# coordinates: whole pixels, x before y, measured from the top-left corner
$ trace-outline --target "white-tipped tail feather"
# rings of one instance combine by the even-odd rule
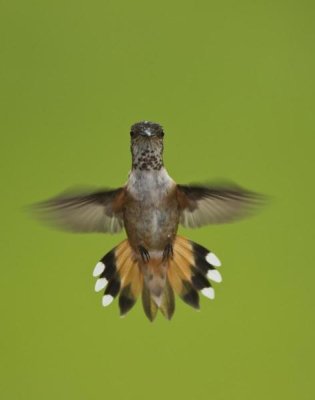
[[[215,297],[215,292],[213,288],[212,287],[209,287],[202,289],[201,292],[204,296],[210,299],[214,299]]]
[[[222,277],[219,271],[218,271],[214,269],[210,269],[207,274],[207,278],[213,281],[214,282],[218,283],[222,282]]]
[[[112,297],[114,296],[108,295],[104,295],[102,299],[102,305],[105,307],[111,304],[114,298]]]
[[[206,257],[206,261],[210,264],[215,267],[220,267],[221,265],[221,261],[219,259],[214,253],[210,252],[211,253],[208,253]]]
[[[97,280],[95,284],[95,291],[98,292],[102,290],[107,286],[108,282],[106,278],[101,278]]]
[[[105,266],[104,263],[100,262],[98,262],[95,267],[93,271],[93,276],[96,277],[100,276],[103,272],[105,270]]]

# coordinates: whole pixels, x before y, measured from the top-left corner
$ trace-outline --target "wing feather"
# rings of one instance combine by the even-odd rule
[[[184,227],[193,228],[209,224],[217,224],[231,222],[251,214],[258,206],[263,204],[264,200],[263,196],[231,184],[230,185],[220,186],[184,185],[177,185],[177,196],[181,212],[180,217],[180,222]]]
[[[36,217],[49,224],[64,230],[74,232],[101,232],[116,233],[122,230],[124,225],[122,213],[125,197],[125,188],[119,188],[113,190],[107,189],[95,191],[90,193],[69,191],[48,200],[35,204],[32,208]]]

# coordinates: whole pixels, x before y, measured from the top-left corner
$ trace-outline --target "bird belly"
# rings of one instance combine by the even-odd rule
[[[179,215],[176,205],[169,205],[161,204],[158,206],[151,204],[146,203],[142,204],[135,204],[128,208],[125,213],[125,226],[128,238],[132,247],[137,248],[140,246],[144,246],[147,250],[163,250],[167,244],[171,242],[175,238],[178,226]]]
[[[154,209],[149,215],[144,216],[143,223],[139,230],[140,235],[143,231],[145,241],[148,247],[154,249],[163,249],[174,235],[176,234],[177,224],[175,219],[171,210]]]
[[[148,251],[153,250],[163,250],[175,237],[179,221],[179,213],[176,195],[176,184],[169,176],[164,168],[159,171],[131,171],[127,185],[128,199],[125,206],[124,217],[124,224],[129,241],[132,247],[136,249],[140,246],[145,247]]]

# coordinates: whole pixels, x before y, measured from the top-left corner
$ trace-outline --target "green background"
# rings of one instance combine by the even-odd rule
[[[314,382],[314,235],[311,224],[314,214],[314,132],[315,9],[313,1],[158,1],[20,1],[0,1],[1,79],[1,309],[1,348],[0,399],[96,399],[100,398],[157,399],[315,399]],[[139,302],[126,319],[119,318],[117,302],[106,309],[101,307],[101,296],[94,293],[93,267],[100,257],[123,239],[124,235],[72,235],[47,229],[31,219],[24,210],[25,206],[78,184],[117,187],[125,182],[130,165],[129,125],[143,118],[159,122],[165,127],[165,163],[171,176],[180,183],[225,178],[270,196],[272,201],[259,215],[236,224],[207,227],[197,230],[181,230],[182,234],[214,250],[222,260],[223,283],[216,286],[216,298],[213,302],[203,297],[201,312],[197,313],[177,300],[177,312],[170,323],[159,316],[154,324],[147,322]]]

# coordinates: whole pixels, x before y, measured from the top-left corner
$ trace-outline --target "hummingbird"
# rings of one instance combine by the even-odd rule
[[[213,283],[219,283],[223,280],[218,269],[221,265],[219,258],[209,249],[177,234],[179,225],[189,228],[195,228],[210,224],[227,223],[248,215],[261,203],[262,196],[233,184],[209,185],[192,184],[184,185],[176,183],[169,175],[163,163],[164,131],[160,124],[148,121],[142,121],[132,125],[130,129],[132,164],[126,184],[118,188],[65,193],[35,205],[34,209],[38,217],[46,222],[64,230],[74,232],[96,232],[113,234],[125,230],[127,238],[103,256],[97,263],[92,274],[96,278],[95,291],[102,292],[102,306],[107,307],[117,296],[121,317],[128,313],[136,302],[137,298],[141,295],[144,313],[150,321],[154,320],[159,310],[167,319],[171,319],[175,310],[175,294],[194,309],[199,309],[199,293],[213,300],[215,296]]]

